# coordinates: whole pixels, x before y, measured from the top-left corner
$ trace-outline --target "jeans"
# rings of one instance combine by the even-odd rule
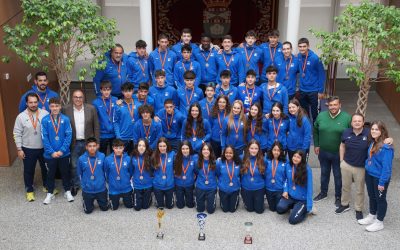
[[[365,175],[365,180],[368,193],[370,214],[375,215],[377,215],[377,219],[380,221],[383,221],[386,214],[387,208],[387,203],[386,196],[390,180],[386,183],[384,187],[384,191],[379,191],[378,189],[379,179],[370,175],[367,172]]]
[[[80,180],[78,175],[76,172],[77,165],[79,157],[84,153],[86,149],[85,146],[85,141],[83,140],[77,140],[75,143],[71,152],[71,167],[70,171],[71,171],[70,175],[71,181],[71,186],[74,187],[80,187]]]
[[[35,172],[36,164],[38,160],[40,165],[43,185],[42,186],[47,187],[46,183],[47,175],[47,170],[45,164],[43,155],[44,151],[43,149],[31,149],[23,147],[22,148],[22,149],[25,155],[25,159],[23,159],[24,171],[23,176],[24,174],[24,180],[25,188],[26,192],[32,192],[34,191],[33,184]]]
[[[333,173],[334,178],[335,190],[335,197],[341,197],[342,181],[340,166],[340,162],[339,153],[331,153],[326,151],[320,150],[318,157],[320,162],[321,170],[321,193],[327,196],[330,177],[331,168]]]
[[[312,117],[312,120],[314,123],[318,114],[318,92],[306,92],[300,91],[300,106],[304,108],[308,115],[310,117]],[[311,111],[311,116],[310,115],[310,109]]]

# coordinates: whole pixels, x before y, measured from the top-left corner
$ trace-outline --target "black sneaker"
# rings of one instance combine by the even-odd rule
[[[72,186],[71,191],[72,196],[76,196],[78,194],[79,188],[80,187],[73,187]]]
[[[363,219],[363,212],[361,211],[356,211],[356,219],[359,220]]]
[[[318,202],[327,198],[327,195],[322,193],[320,193],[315,197],[314,197],[313,201],[316,202]]]
[[[335,205],[337,209],[341,206],[341,198],[340,197],[336,197],[335,201]]]
[[[339,208],[338,207],[335,211],[336,214],[341,214],[345,212],[350,210],[350,209],[349,205],[346,206],[340,205]]]

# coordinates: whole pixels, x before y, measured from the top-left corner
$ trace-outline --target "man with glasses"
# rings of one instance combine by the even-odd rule
[[[69,117],[71,122],[72,131],[71,156],[71,179],[72,185],[71,192],[75,197],[80,186],[80,181],[78,176],[76,172],[77,161],[80,155],[82,155],[85,151],[85,141],[87,138],[94,137],[99,140],[99,135],[100,129],[97,112],[95,107],[90,104],[84,103],[84,93],[80,90],[75,90],[72,95],[72,104],[66,105],[63,109],[63,113]]]

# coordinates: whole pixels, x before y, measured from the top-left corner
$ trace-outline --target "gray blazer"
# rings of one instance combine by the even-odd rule
[[[99,122],[96,109],[93,105],[86,103],[84,103],[83,106],[84,107],[85,125],[84,124],[85,129],[84,133],[85,135],[85,139],[87,139],[91,137],[95,137],[98,141],[99,143],[100,133],[100,129]],[[72,141],[71,146],[75,145],[76,135],[75,122],[74,118],[73,109],[73,104],[71,103],[63,107],[62,112],[63,114],[67,115],[70,119],[72,130],[73,131],[72,136]]]

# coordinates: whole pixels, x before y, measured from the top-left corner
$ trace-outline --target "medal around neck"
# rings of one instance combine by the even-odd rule
[[[200,229],[198,237],[199,242],[200,241],[204,241],[205,239],[205,235],[204,231],[205,223],[207,215],[208,214],[202,213],[198,213],[196,217],[197,217],[198,224]]]
[[[157,239],[162,239],[164,238],[164,234],[162,230],[162,218],[164,217],[165,213],[165,211],[163,207],[159,207],[157,210],[157,214],[158,228],[158,232],[156,236]]]
[[[252,244],[251,227],[252,229],[253,223],[251,222],[246,222],[244,223],[246,231],[246,235],[244,239],[244,244]]]

